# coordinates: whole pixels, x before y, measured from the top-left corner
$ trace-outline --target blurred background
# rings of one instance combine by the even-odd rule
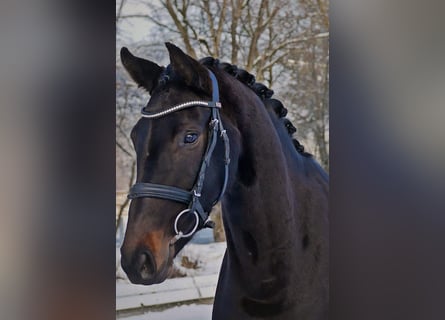
[[[113,319],[116,315],[116,190],[124,189],[129,180],[115,181],[118,158],[116,148],[116,105],[116,92],[119,83],[116,39],[131,49],[144,50],[130,44],[150,36],[155,26],[140,28],[136,40],[121,40],[137,34],[120,31],[126,23],[134,25],[139,18],[116,18],[121,4],[107,1],[4,0],[0,4],[0,195],[2,204],[0,227],[0,319]],[[330,4],[329,41],[329,142],[331,262],[331,319],[444,319],[445,253],[445,175],[444,91],[445,93],[444,1],[391,1],[340,0]],[[278,80],[279,69],[290,61],[281,61],[271,78],[266,71],[263,79],[290,108],[298,105],[279,92],[285,85]],[[167,39],[188,50],[177,31],[164,39],[160,37],[157,49],[137,53],[162,63],[164,56],[153,56]],[[246,67],[250,43],[242,37],[237,64]],[[298,29],[283,28],[278,37],[307,29],[310,22],[302,18]],[[189,36],[198,57],[209,54],[204,43],[198,44]],[[225,46],[219,55],[231,62],[231,46]],[[301,142],[315,154],[309,133]],[[144,8],[126,13],[124,3],[122,16],[150,12]],[[296,136],[303,138],[304,125],[295,118],[299,131]],[[280,27],[295,23],[299,18],[279,22]],[[168,10],[154,10],[157,15],[169,15]],[[298,16],[302,11],[287,10],[286,14]],[[171,21],[165,30],[179,30]],[[210,32],[213,28],[203,27],[198,33]],[[327,29],[321,28],[313,34],[322,34]],[[209,37],[206,41],[211,51],[213,47]],[[157,9],[160,3],[152,2],[152,8]],[[289,90],[290,94],[297,94],[300,90]],[[196,18],[208,21],[205,15]],[[317,6],[313,0],[307,6]],[[310,105],[302,103],[297,109]],[[262,73],[253,67],[254,74]]]

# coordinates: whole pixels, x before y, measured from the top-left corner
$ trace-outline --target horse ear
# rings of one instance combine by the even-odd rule
[[[186,54],[180,49],[176,46],[172,44],[167,42],[165,44],[169,52],[171,66],[174,72],[183,79],[186,85],[194,87],[208,93],[212,91],[211,81],[207,69],[196,60]]]
[[[163,70],[163,68],[156,64],[150,61],[134,56],[126,47],[122,47],[120,53],[121,60],[123,65],[132,78],[139,86],[144,88],[151,94],[152,91],[156,84],[156,81]]]

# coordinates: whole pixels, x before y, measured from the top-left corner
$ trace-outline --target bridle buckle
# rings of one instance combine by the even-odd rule
[[[196,189],[194,189],[193,192],[194,196],[198,198],[201,197],[201,193],[196,191]]]
[[[218,119],[212,119],[209,124],[209,125],[212,129],[216,127],[218,125],[219,121]]]

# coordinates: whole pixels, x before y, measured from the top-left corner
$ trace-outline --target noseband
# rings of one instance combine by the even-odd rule
[[[188,208],[180,212],[176,217],[174,224],[174,230],[176,234],[173,244],[179,239],[192,236],[197,231],[198,227],[212,227],[211,222],[209,219],[209,212],[205,211],[200,201],[201,194],[205,178],[206,170],[210,163],[211,158],[219,136],[224,141],[225,155],[224,159],[225,165],[224,182],[218,198],[212,205],[213,206],[221,199],[227,186],[230,157],[230,151],[229,140],[221,120],[219,111],[221,107],[219,100],[219,89],[217,80],[214,74],[209,70],[209,75],[212,82],[212,101],[194,101],[186,102],[157,113],[149,113],[143,107],[141,116],[150,119],[156,119],[178,111],[192,107],[203,107],[211,109],[211,115],[209,123],[209,131],[206,151],[203,157],[197,178],[194,185],[190,191],[184,189],[166,185],[147,183],[137,183],[132,186],[128,195],[128,199],[143,198],[156,198],[169,200],[187,204]],[[182,216],[189,213],[193,214],[196,222],[193,228],[188,232],[184,232],[178,229],[178,224]]]

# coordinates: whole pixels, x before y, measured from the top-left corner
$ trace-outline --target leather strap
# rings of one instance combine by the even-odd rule
[[[187,204],[191,203],[192,197],[192,193],[176,187],[156,184],[150,183],[135,183],[131,188],[128,197],[130,199],[145,197],[150,197],[171,200],[182,203]]]

